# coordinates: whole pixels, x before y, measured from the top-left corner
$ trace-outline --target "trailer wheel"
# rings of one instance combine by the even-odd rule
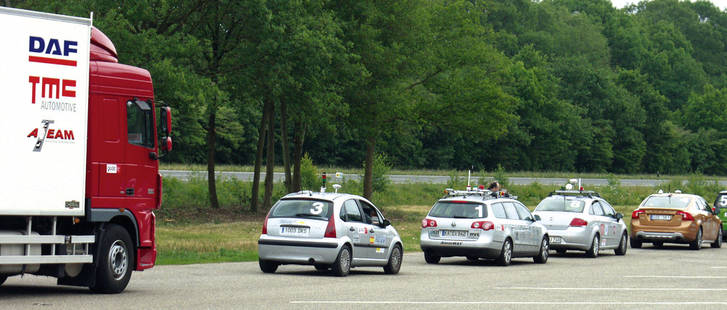
[[[99,249],[100,254],[97,260],[96,280],[95,285],[90,287],[91,290],[98,293],[112,294],[119,293],[125,289],[129,282],[134,265],[134,258],[132,242],[128,232],[121,226],[114,224],[108,224],[104,233],[100,238]]]

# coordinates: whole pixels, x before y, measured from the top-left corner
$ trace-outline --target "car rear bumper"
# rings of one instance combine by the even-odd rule
[[[271,237],[263,235],[258,241],[258,249],[259,259],[264,260],[273,261],[285,264],[329,264],[334,263],[343,244],[335,239],[325,240],[328,238],[313,240],[304,240],[288,238]]]
[[[682,233],[678,232],[650,232],[640,231],[635,234],[635,238],[639,241],[654,242],[689,242],[689,240]]]
[[[639,220],[633,220],[631,227],[631,238],[637,241],[648,242],[660,242],[683,243],[687,243],[695,240],[699,227],[694,221],[677,226],[665,226],[643,225],[639,223],[634,223]]]
[[[548,230],[548,234],[551,239],[560,238],[561,242],[550,242],[549,248],[555,250],[567,249],[586,250],[590,248],[592,240],[590,231],[584,228],[578,228],[575,227],[564,230]]]
[[[485,258],[497,258],[500,254],[503,245],[502,241],[493,240],[492,234],[481,234],[480,238],[476,240],[455,240],[431,239],[427,233],[422,233],[421,236],[420,246],[423,251],[429,251],[433,254],[444,257],[457,256],[471,256]]]

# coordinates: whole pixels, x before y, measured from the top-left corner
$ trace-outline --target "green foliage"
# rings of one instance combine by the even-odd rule
[[[374,153],[387,153],[387,165],[402,168],[497,170],[499,166],[510,171],[549,171],[727,175],[727,13],[706,1],[653,0],[616,10],[608,0],[581,1],[575,0],[526,1],[492,0],[431,2],[422,0],[337,2],[328,0],[294,1],[223,0],[213,2],[158,0],[119,4],[113,1],[12,0],[2,3],[21,8],[86,17],[94,11],[94,24],[114,41],[120,62],[148,69],[154,79],[155,100],[173,107],[175,150],[162,160],[177,163],[204,163],[207,159],[208,114],[217,114],[215,159],[222,164],[253,164],[263,102],[287,106],[288,134],[302,134],[304,152],[319,165],[355,168],[365,159],[367,137],[372,139]],[[304,186],[317,189],[317,170]],[[283,163],[280,152],[276,151],[275,164]],[[462,186],[452,177],[451,186]]]
[[[385,192],[388,188],[390,181],[388,175],[391,170],[391,166],[388,159],[387,155],[383,153],[379,153],[374,157],[373,170],[373,188],[374,192]]]
[[[303,189],[315,191],[319,190],[322,183],[321,179],[319,176],[318,168],[313,164],[313,161],[306,152],[301,160],[301,188]]]
[[[506,176],[506,172],[504,168],[500,165],[498,163],[498,166],[494,173],[494,177],[495,181],[499,182],[499,183],[503,189],[505,188],[509,188],[510,186],[508,177]]]

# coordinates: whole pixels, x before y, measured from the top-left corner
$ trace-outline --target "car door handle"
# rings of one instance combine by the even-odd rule
[[[374,233],[374,229],[369,229],[370,234],[371,233]]]
[[[349,230],[349,231],[353,231],[351,232],[355,231],[355,228],[354,227],[350,227]]]
[[[125,191],[126,195],[131,196],[133,196],[135,192],[134,188],[127,188]]]

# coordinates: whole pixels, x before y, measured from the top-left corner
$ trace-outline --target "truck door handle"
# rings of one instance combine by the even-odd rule
[[[134,188],[127,188],[125,191],[126,195],[131,196],[133,196],[135,192]]]
[[[350,231],[355,231],[355,228],[354,227],[350,227],[349,230]]]

